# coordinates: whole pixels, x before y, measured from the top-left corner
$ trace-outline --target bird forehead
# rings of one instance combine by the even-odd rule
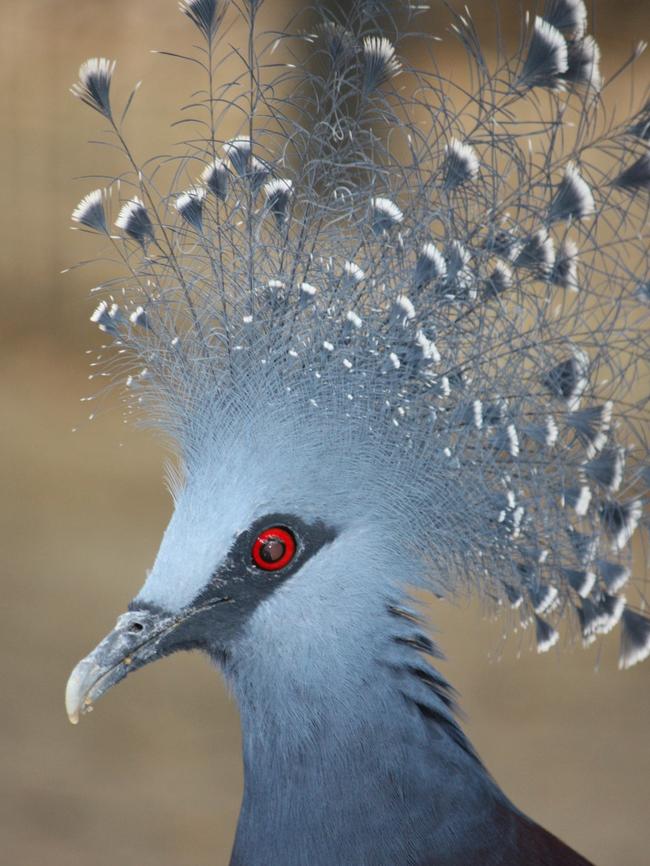
[[[187,486],[177,499],[175,510],[163,536],[154,565],[138,596],[138,600],[171,611],[178,611],[190,604],[207,584],[230,549],[234,540],[252,521],[255,511],[251,500],[242,495],[222,495],[217,498],[207,485],[201,487]]]
[[[207,585],[240,534],[265,515],[282,514],[294,515],[307,522],[324,521],[330,525],[345,523],[355,510],[353,502],[343,501],[336,493],[336,482],[321,462],[307,459],[294,449],[285,460],[281,448],[270,446],[260,450],[240,444],[226,454],[220,449],[213,449],[213,453],[195,461],[188,471],[184,486],[177,492],[174,512],[163,536],[155,562],[138,596],[138,600],[171,611],[178,611],[192,602]]]

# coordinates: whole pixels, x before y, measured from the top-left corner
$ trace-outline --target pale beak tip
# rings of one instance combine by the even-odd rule
[[[89,691],[97,677],[97,666],[84,659],[73,670],[67,682],[65,694],[65,706],[69,721],[74,725],[78,724],[85,702],[90,703],[87,696]]]
[[[73,673],[69,679],[66,687],[65,702],[66,712],[70,723],[74,725],[78,724],[80,716],[79,690],[78,682]]]

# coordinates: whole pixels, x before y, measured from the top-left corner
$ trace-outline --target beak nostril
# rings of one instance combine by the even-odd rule
[[[137,633],[142,632],[144,627],[141,622],[136,621],[129,625],[129,632],[133,633]]]

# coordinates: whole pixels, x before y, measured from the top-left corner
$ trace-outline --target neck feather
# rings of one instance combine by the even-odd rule
[[[422,654],[437,655],[416,617],[400,605],[384,603],[375,613],[372,633],[353,643],[357,652],[337,652],[337,635],[329,634],[324,642],[305,644],[294,631],[284,647],[264,631],[276,621],[276,611],[263,611],[249,634],[228,660],[225,671],[239,702],[242,722],[245,786],[232,866],[299,866],[329,866],[333,863],[373,864],[424,864],[432,851],[456,853],[478,830],[485,835],[496,832],[490,814],[506,801],[480,762],[456,721],[452,689]]]

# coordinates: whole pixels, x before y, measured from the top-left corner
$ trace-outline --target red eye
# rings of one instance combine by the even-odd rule
[[[296,544],[294,536],[286,529],[281,527],[272,527],[265,530],[258,535],[252,547],[252,557],[254,562],[259,568],[270,571],[278,570],[286,566],[294,557],[296,550]]]

